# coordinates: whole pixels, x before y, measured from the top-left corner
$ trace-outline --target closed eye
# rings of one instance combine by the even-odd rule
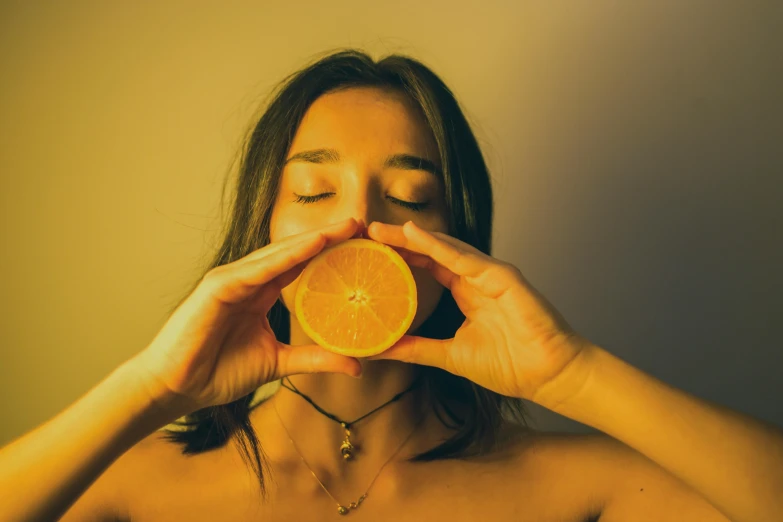
[[[425,209],[429,204],[429,202],[413,202],[402,200],[389,196],[387,196],[387,200],[388,199],[396,204],[414,211],[419,212]]]
[[[429,206],[429,202],[412,202],[395,198],[391,196],[387,196],[387,199],[398,205],[416,212],[420,212]],[[295,194],[296,198],[293,202],[304,204],[314,203],[320,200],[325,199],[334,195],[334,193],[321,193],[323,194],[309,195],[301,195]]]
[[[296,196],[295,203],[301,203],[305,204],[312,203],[330,196],[335,193],[321,193],[323,194],[311,195],[299,195],[295,194]]]

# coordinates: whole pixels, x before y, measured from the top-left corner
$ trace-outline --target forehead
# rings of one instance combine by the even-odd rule
[[[290,149],[289,156],[299,151],[320,148],[336,148],[349,157],[364,157],[390,153],[416,153],[438,163],[437,150],[434,138],[419,108],[403,93],[398,90],[363,87],[352,88],[323,95],[311,104],[298,128]]]

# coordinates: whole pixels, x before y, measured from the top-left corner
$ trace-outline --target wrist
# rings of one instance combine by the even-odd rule
[[[119,378],[129,390],[138,395],[141,402],[142,415],[146,420],[145,424],[154,425],[153,431],[172,422],[177,419],[194,411],[199,408],[190,405],[187,399],[174,393],[158,378],[149,370],[140,356],[136,356],[123,363],[116,371]]]
[[[536,403],[552,411],[556,412],[575,400],[589,386],[594,369],[600,358],[603,349],[583,339],[581,350],[555,377],[539,387],[531,400]]]

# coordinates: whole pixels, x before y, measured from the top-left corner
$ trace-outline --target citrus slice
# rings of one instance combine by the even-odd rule
[[[366,357],[377,354],[389,348],[404,335],[412,323],[417,309],[417,295],[415,282],[410,269],[401,256],[389,246],[369,239],[350,239],[324,250],[310,261],[301,274],[295,298],[295,315],[306,334],[316,343],[332,352],[355,357]]]

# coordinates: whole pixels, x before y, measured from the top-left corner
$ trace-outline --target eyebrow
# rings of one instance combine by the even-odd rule
[[[435,163],[427,159],[408,154],[395,154],[387,157],[384,163],[384,168],[392,168],[406,170],[420,170],[428,172],[438,177],[442,177],[442,171]],[[341,154],[335,149],[322,148],[313,150],[303,151],[295,154],[286,160],[284,165],[296,161],[320,164],[333,164],[341,162]]]

